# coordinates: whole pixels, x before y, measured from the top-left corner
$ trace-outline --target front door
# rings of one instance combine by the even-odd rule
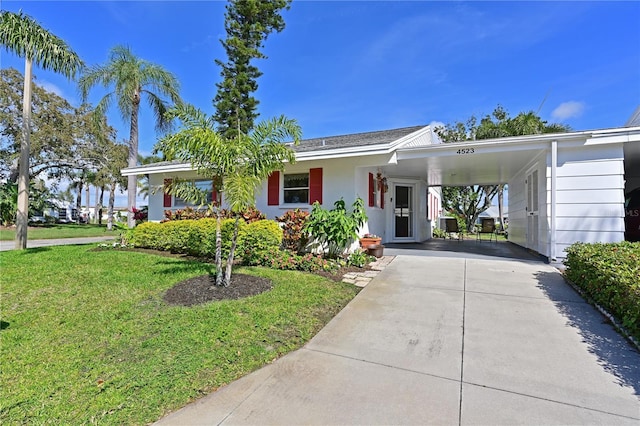
[[[527,218],[527,248],[538,251],[538,239],[539,215],[538,208],[539,210],[538,193],[538,170],[536,169],[528,173],[525,183],[526,184],[527,204],[526,208]]]
[[[413,186],[398,184],[394,184],[394,239],[399,240],[414,240],[414,219],[413,196]]]

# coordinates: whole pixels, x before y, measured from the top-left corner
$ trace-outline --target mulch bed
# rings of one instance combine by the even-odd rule
[[[164,296],[164,300],[171,305],[192,306],[212,301],[229,300],[238,299],[258,294],[272,289],[272,282],[268,279],[244,274],[234,273],[231,278],[231,283],[225,287],[215,285],[215,276],[205,275],[194,277],[178,283],[167,291]]]
[[[204,275],[191,278],[176,284],[165,293],[164,300],[171,305],[192,306],[212,301],[229,300],[239,299],[259,294],[272,289],[272,282],[268,279],[245,274],[233,273],[230,284],[226,287],[215,286],[215,276]],[[340,268],[337,272],[318,271],[313,273],[337,282],[341,281],[345,274],[351,272],[361,272],[371,269],[370,267],[360,268],[352,266]],[[211,262],[211,259],[205,259],[163,251],[147,249],[136,249],[128,248],[123,250],[140,252],[168,257],[207,262]],[[104,250],[99,247],[93,250],[99,251]]]

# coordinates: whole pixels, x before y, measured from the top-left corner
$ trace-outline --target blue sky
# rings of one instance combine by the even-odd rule
[[[305,138],[370,131],[438,122],[447,123],[489,113],[500,103],[512,114],[533,109],[548,121],[565,123],[578,130],[623,126],[640,102],[640,2],[589,2],[373,1],[294,1],[290,10],[283,13],[287,28],[271,35],[264,45],[268,59],[255,62],[264,74],[259,80],[259,109],[262,119],[283,114],[299,121]],[[1,9],[16,11],[21,9],[53,33],[64,39],[87,64],[105,63],[110,48],[117,44],[128,44],[137,56],[164,66],[179,78],[183,99],[210,113],[220,75],[214,59],[227,60],[219,41],[224,38],[224,2],[216,1],[91,1],[23,1],[1,0]],[[36,69],[37,81],[76,104],[80,101],[74,84],[57,75]],[[148,109],[141,112],[140,151],[149,154],[157,138]],[[110,115],[110,123],[119,130],[119,140],[128,138],[128,128],[115,109]],[[23,61],[2,50],[0,60],[1,66],[23,69]],[[96,87],[89,101],[96,103],[105,92]]]

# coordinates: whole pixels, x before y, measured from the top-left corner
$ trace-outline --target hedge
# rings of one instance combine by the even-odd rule
[[[134,228],[130,234],[129,243],[136,247],[153,249],[175,253],[212,258],[215,257],[216,231],[216,219],[205,218],[194,220],[179,220],[160,223],[149,222],[143,223]],[[238,240],[238,246],[236,250],[238,257],[260,252],[273,247],[278,248],[282,241],[282,230],[274,220],[261,220],[247,224],[243,219],[238,222],[239,227]],[[224,219],[221,224],[222,242],[222,255],[225,259],[229,253],[236,220],[234,219]]]
[[[565,274],[567,278],[586,293],[593,301],[601,306],[617,319],[637,341],[640,341],[640,243],[621,242],[605,244],[601,243],[590,244],[576,243],[566,249],[567,256],[564,262],[566,266]]]

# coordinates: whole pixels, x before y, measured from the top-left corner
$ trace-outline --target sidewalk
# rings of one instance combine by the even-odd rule
[[[114,240],[114,236],[107,236],[103,237],[86,237],[76,238],[54,239],[30,240],[27,241],[27,248],[45,247],[50,246],[64,245],[87,244],[98,242]],[[0,251],[15,250],[15,243],[14,239],[9,241],[0,241]]]
[[[382,271],[317,335],[304,347],[160,420],[161,425],[206,424],[421,424],[463,425],[482,424],[640,424],[640,355],[607,324],[599,313],[576,294],[553,267],[540,262],[403,255],[398,253],[396,258]]]

